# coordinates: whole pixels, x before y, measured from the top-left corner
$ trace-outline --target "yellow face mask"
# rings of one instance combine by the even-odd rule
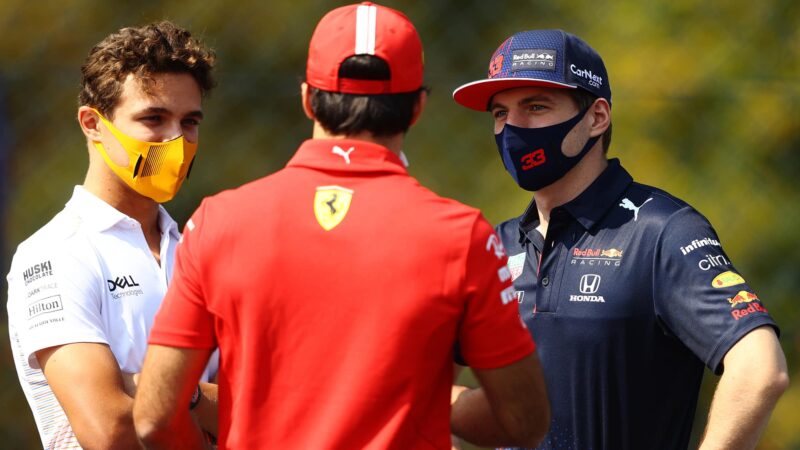
[[[172,199],[178,191],[191,168],[197,149],[197,143],[191,143],[181,136],[166,142],[149,142],[141,141],[126,135],[119,130],[98,111],[94,110],[128,155],[128,166],[121,166],[112,161],[107,151],[101,142],[93,142],[95,146],[104,159],[109,168],[137,193],[150,198],[159,203],[163,203]]]

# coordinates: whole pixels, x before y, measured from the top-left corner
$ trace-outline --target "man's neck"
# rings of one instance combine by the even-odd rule
[[[312,136],[313,139],[349,139],[365,141],[383,146],[399,156],[401,153],[404,140],[404,134],[400,133],[390,136],[375,136],[371,133],[365,132],[349,135],[338,135],[327,132],[319,123],[315,121]]]
[[[608,165],[608,160],[600,145],[596,145],[581,161],[559,180],[539,190],[534,193],[539,220],[538,230],[545,238],[552,209],[570,202],[583,192],[595,181]]]
[[[149,236],[160,233],[158,226],[159,205],[154,201],[135,192],[122,181],[106,166],[104,161],[91,162],[83,186],[86,190],[124,214],[139,222],[145,235]]]

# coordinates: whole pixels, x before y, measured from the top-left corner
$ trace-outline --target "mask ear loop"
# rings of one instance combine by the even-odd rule
[[[139,169],[141,165],[143,158],[141,154],[140,154],[136,162],[133,172],[133,178],[135,179],[138,175]]]
[[[189,167],[187,170],[186,179],[188,179],[191,173],[193,166],[194,163],[196,159],[196,155],[195,157],[193,157]]]

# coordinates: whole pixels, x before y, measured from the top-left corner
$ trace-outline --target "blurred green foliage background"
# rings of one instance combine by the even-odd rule
[[[494,147],[490,117],[457,107],[449,96],[457,85],[485,76],[489,56],[508,35],[527,28],[561,28],[583,37],[604,57],[612,84],[614,136],[609,156],[618,157],[638,181],[660,187],[690,202],[711,220],[731,257],[782,327],[782,342],[794,381],[800,379],[800,325],[796,295],[800,291],[799,196],[797,181],[800,168],[800,2],[793,0],[732,1],[666,0],[583,1],[387,0],[383,4],[403,10],[417,26],[426,50],[426,84],[434,90],[421,121],[408,135],[405,151],[411,161],[410,172],[438,193],[478,207],[495,223],[521,213],[531,198],[505,174]],[[167,208],[182,225],[203,197],[281,169],[312,129],[299,104],[299,82],[303,79],[307,45],[314,26],[327,10],[351,2],[307,0],[289,2],[144,0],[124,2],[92,0],[2,0],[0,10],[0,110],[6,110],[6,129],[0,123],[0,189],[7,189],[0,197],[0,266],[6,274],[15,246],[50,219],[68,199],[73,185],[81,183],[88,163],[85,142],[75,120],[80,66],[90,48],[114,29],[166,18],[186,27],[217,51],[219,86],[206,101],[199,157],[189,181]],[[16,376],[7,339],[0,347],[0,448],[35,448],[41,445]],[[778,405],[760,445],[761,449],[800,448],[800,387],[794,382]],[[695,440],[702,431],[709,399],[718,378],[707,373],[696,421]],[[4,307],[0,332],[7,334]]]

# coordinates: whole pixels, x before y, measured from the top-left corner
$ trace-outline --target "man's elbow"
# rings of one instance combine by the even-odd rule
[[[133,430],[130,416],[116,420],[107,420],[102,423],[97,423],[96,426],[80,426],[74,431],[81,447],[88,450],[98,450],[135,449],[140,448]]]
[[[785,368],[772,375],[766,384],[765,387],[767,394],[771,396],[777,400],[789,387],[789,377],[788,372]]]
[[[162,420],[152,415],[144,413],[138,413],[134,409],[134,425],[136,434],[141,442],[147,448],[157,446],[169,441],[170,434],[170,427],[166,420]]]
[[[519,445],[526,447],[535,448],[542,442],[549,429],[550,421],[550,412],[549,405],[539,405],[538,414],[533,414],[527,425],[529,431],[525,437],[524,442]]]
[[[542,404],[532,405],[525,414],[521,415],[514,420],[506,420],[506,432],[513,440],[515,446],[534,448],[538,446],[544,438],[549,428],[550,420],[550,410],[546,401]]]

